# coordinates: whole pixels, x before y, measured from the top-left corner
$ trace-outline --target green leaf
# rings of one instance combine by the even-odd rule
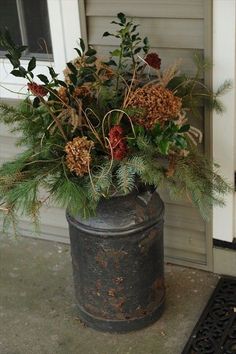
[[[103,33],[103,37],[113,36],[112,35],[112,34],[106,31],[106,32]]]
[[[19,70],[14,69],[14,70],[11,71],[11,74],[17,77],[22,77],[23,78],[26,76]]]
[[[67,88],[67,85],[64,81],[60,80],[56,80],[56,84],[57,83],[62,86],[66,88]]]
[[[90,47],[89,47],[87,51],[85,53],[86,56],[93,56],[98,52],[96,50]]]
[[[113,60],[111,58],[108,62],[104,62],[105,65],[111,66],[114,65],[112,66],[117,66],[117,63]]]
[[[120,49],[116,49],[113,51],[109,53],[113,56],[115,56],[119,57],[121,53]]]
[[[145,37],[143,40],[143,42],[146,46],[150,44],[149,43],[148,37]]]
[[[139,25],[139,24],[135,25],[134,25],[131,31],[131,33],[135,32],[135,31]]]
[[[81,37],[80,40],[80,45],[82,52],[85,52],[85,44],[83,39]]]
[[[25,46],[23,45],[24,46],[19,46],[17,49],[17,51],[21,52],[25,51],[28,47],[29,46]]]
[[[178,132],[181,133],[183,133],[189,131],[190,127],[190,124],[185,124],[187,125],[184,125],[180,128]]]
[[[19,67],[19,71],[25,76],[27,73],[26,69],[24,67],[20,66]]]
[[[81,58],[82,55],[81,50],[77,49],[79,48],[74,48],[74,49]]]
[[[78,70],[77,69],[71,62],[67,62],[69,63],[66,63],[67,67],[69,68],[72,73],[77,75]]]
[[[123,26],[123,24],[113,20],[112,22],[111,20],[111,24],[115,24],[121,26]]]
[[[44,75],[42,74],[40,74],[36,76],[43,82],[43,83],[48,84],[49,82],[48,78]]]
[[[5,56],[7,57],[13,66],[13,68],[18,68],[20,65],[20,60],[16,58],[15,58],[10,54],[6,54]]]
[[[40,104],[40,100],[39,97],[35,97],[33,101],[33,106],[34,108],[38,108]]]
[[[126,17],[124,13],[121,12],[117,14],[117,16],[123,25],[124,24],[126,23]]]
[[[91,64],[95,62],[97,59],[95,56],[91,56],[87,58],[86,57],[86,62],[87,64]]]
[[[139,47],[134,50],[134,54],[135,54],[139,53],[142,49],[143,48]]]
[[[52,67],[48,67],[50,75],[51,75],[52,79],[55,79],[58,75]]]
[[[76,75],[72,73],[73,74],[69,74],[69,77],[74,86],[78,85],[77,84],[77,75]]]
[[[36,58],[34,57],[33,56],[29,62],[28,67],[28,69],[26,70],[31,71],[36,67]]]
[[[159,123],[157,123],[153,129],[152,128],[151,133],[153,137],[158,136],[163,133],[163,131]]]
[[[159,146],[158,146],[160,151],[163,155],[167,155],[169,148],[170,142],[167,140],[164,139],[159,142]]]
[[[187,147],[187,143],[184,137],[180,135],[177,135],[175,138],[176,145],[180,147],[182,149],[188,148]]]

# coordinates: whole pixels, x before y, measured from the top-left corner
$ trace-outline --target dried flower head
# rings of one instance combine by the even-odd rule
[[[128,106],[133,108],[142,109],[142,112],[138,113],[131,117],[134,122],[143,126],[147,129],[152,129],[157,122],[162,123],[165,121],[175,119],[178,115],[181,109],[182,105],[181,98],[175,96],[172,91],[160,85],[149,85],[142,88],[135,90],[133,94],[130,98]]]
[[[105,81],[111,79],[113,76],[114,78],[114,70],[108,65],[101,61],[102,60],[97,59],[95,63],[96,67],[96,72],[99,77],[101,81]]]
[[[46,88],[42,85],[40,85],[34,82],[30,82],[32,83],[28,83],[27,86],[28,88],[34,96],[41,97],[46,96],[48,92]]]
[[[153,68],[159,70],[161,66],[161,59],[157,53],[150,53],[144,58],[146,59],[144,59],[147,64]]]
[[[65,87],[60,87],[58,90],[58,95],[62,101],[66,104],[69,104],[69,98],[70,96],[74,98],[83,98],[91,96],[91,90],[86,85],[82,85],[75,88],[73,94],[71,94],[69,93],[67,88]]]
[[[72,140],[66,144],[65,148],[66,154],[67,152],[66,159],[66,164],[69,169],[71,172],[75,172],[76,175],[80,177],[89,172],[89,167],[91,160],[91,156],[90,151],[93,146],[94,146],[94,142],[90,140],[87,139],[87,137],[77,137]]]

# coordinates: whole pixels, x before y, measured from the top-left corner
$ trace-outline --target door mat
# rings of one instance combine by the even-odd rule
[[[236,354],[236,278],[230,277],[222,277],[219,281],[203,312],[192,333],[182,353],[183,354]]]

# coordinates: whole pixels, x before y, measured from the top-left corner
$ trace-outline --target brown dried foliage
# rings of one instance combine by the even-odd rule
[[[165,121],[175,119],[179,114],[181,110],[182,106],[182,102],[180,98],[175,96],[170,90],[160,85],[149,85],[138,89],[134,91],[133,95],[131,95],[128,106],[134,108],[142,109],[142,112],[136,114],[132,117],[133,121],[143,126],[147,129],[152,129],[157,122],[161,124]]]
[[[89,166],[91,162],[91,156],[90,151],[93,146],[94,146],[94,142],[90,140],[89,140],[85,137],[77,137],[72,140],[66,144],[65,150],[67,154],[66,157],[66,164],[69,169],[71,172],[75,172],[76,175],[81,177],[89,172]]]

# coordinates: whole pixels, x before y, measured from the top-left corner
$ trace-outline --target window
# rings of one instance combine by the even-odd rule
[[[47,59],[52,57],[52,47],[47,4],[47,0],[39,0],[35,1],[29,0],[0,0],[0,29],[8,28],[14,40],[18,44],[23,44],[28,46],[28,51],[25,55],[34,55],[41,59]]]
[[[77,40],[81,35],[81,17],[85,19],[85,15],[84,11],[79,11],[79,4],[82,4],[82,0],[4,0],[0,0],[0,28],[8,27],[15,42],[20,45],[22,44],[30,46],[28,52],[24,53],[25,57],[22,57],[21,64],[23,67],[27,67],[29,58],[33,56],[37,57],[37,66],[34,72],[36,78],[38,74],[48,75],[48,66],[52,66],[56,72],[61,73],[65,67],[65,63],[72,59],[76,54],[73,48],[78,46]],[[23,95],[27,92],[25,84],[22,78],[11,75],[12,66],[5,57],[3,50],[0,49],[0,98],[18,98],[22,99]]]

